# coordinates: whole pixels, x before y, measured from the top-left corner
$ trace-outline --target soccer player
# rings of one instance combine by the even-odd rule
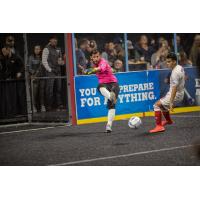
[[[97,78],[98,78],[99,84],[97,88],[98,90],[101,94],[102,95],[107,98],[108,118],[107,124],[106,127],[106,132],[108,133],[112,132],[112,124],[115,117],[115,107],[120,89],[118,83],[118,81],[115,75],[114,75],[111,67],[105,59],[101,58],[100,52],[97,50],[93,50],[90,55],[90,58],[94,66],[91,68],[84,70],[83,71],[84,74],[96,74]]]
[[[167,57],[166,62],[167,66],[172,70],[170,78],[170,88],[168,92],[164,97],[157,101],[154,105],[156,127],[148,132],[153,133],[161,132],[165,131],[165,127],[164,126],[173,124],[174,123],[171,118],[170,115],[170,111],[173,111],[174,106],[178,103],[182,101],[184,97],[184,93],[185,75],[183,67],[179,65],[177,65],[177,58],[176,54],[172,53],[169,53]],[[162,121],[162,114],[164,115],[165,119],[166,120]]]

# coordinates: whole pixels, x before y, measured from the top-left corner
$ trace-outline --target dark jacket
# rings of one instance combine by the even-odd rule
[[[22,73],[22,79],[24,76],[24,68],[23,63],[21,59],[18,55],[14,54],[11,55],[11,57],[5,57],[0,51],[0,78],[1,80],[12,79],[16,79],[17,73]]]

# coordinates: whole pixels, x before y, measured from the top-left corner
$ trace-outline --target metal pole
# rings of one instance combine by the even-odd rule
[[[177,42],[176,38],[177,34],[175,33],[173,34],[174,42],[174,51],[176,55],[178,52],[177,47],[177,43],[176,40]]]
[[[69,121],[72,125],[76,125],[76,110],[75,101],[74,78],[74,69],[73,62],[74,64],[73,55],[72,37],[72,34],[68,33],[66,33],[64,39],[65,37],[65,46],[66,58],[66,62],[67,80],[68,104],[69,117]]]
[[[28,70],[27,66],[28,62],[28,51],[27,38],[27,34],[25,33],[23,33],[24,45],[24,58],[25,74],[25,78],[26,92],[26,96],[27,108],[28,122],[31,123],[32,121],[32,114],[31,103],[30,90],[29,81]]]
[[[76,64],[77,66],[76,59],[76,49],[75,40],[75,36],[73,32],[72,34],[72,42],[73,52],[73,56],[74,70],[74,76],[78,75],[77,74],[77,67]]]
[[[124,33],[124,37],[125,51],[125,62],[126,72],[130,71],[129,70],[128,61],[128,52],[127,39],[127,33]]]

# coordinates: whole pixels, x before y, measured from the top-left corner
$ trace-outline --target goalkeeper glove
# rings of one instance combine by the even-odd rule
[[[89,68],[84,70],[84,74],[90,75],[91,74],[96,73],[96,70],[93,68]]]

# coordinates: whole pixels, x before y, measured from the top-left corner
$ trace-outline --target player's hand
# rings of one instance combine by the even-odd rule
[[[95,69],[93,68],[88,68],[90,69],[86,69],[82,72],[85,72],[83,73],[89,75],[95,73]]]
[[[174,110],[174,106],[172,102],[170,102],[169,109],[172,113]]]

